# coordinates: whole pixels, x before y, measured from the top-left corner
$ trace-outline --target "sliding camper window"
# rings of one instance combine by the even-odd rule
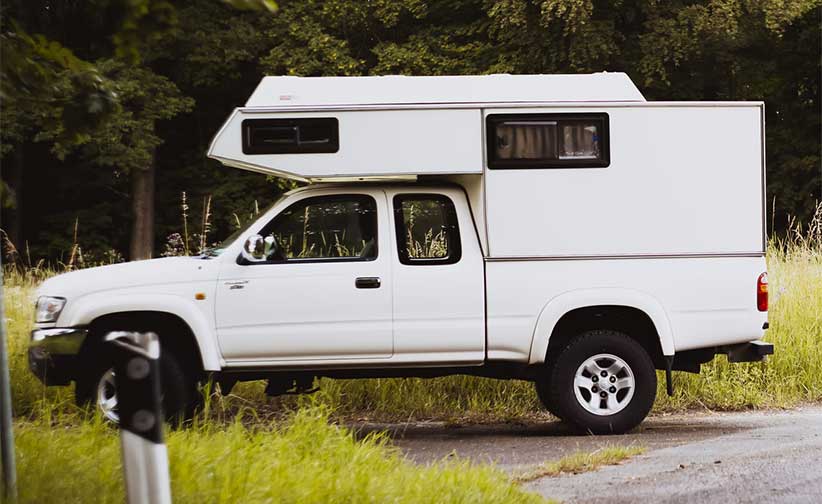
[[[489,115],[486,122],[488,164],[491,169],[546,168],[600,168],[609,166],[608,115],[604,113],[586,113],[584,114],[519,114]]]
[[[401,194],[395,196],[393,200],[399,262],[406,265],[434,265],[453,264],[459,261],[461,254],[461,244],[456,211],[453,203],[446,195],[436,194]]]
[[[337,118],[292,118],[290,119],[247,119],[242,122],[242,145],[244,154],[289,154],[312,153],[336,153],[339,148],[339,127]]]

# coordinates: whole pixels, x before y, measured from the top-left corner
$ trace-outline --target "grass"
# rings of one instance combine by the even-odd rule
[[[493,467],[476,465],[464,460],[449,460],[423,466],[416,465],[405,459],[383,434],[370,435],[358,441],[350,430],[330,424],[326,407],[304,408],[282,422],[258,424],[250,427],[238,420],[226,425],[207,421],[194,428],[166,433],[174,502],[255,503],[279,502],[286,503],[386,502],[401,503],[475,502],[528,503],[544,502],[539,496],[525,492],[512,482],[505,473]],[[15,427],[18,458],[18,484],[21,502],[78,502],[119,503],[124,501],[119,448],[117,433],[97,417],[90,422],[70,423],[19,422]]]
[[[600,467],[606,465],[616,465],[634,456],[639,455],[645,452],[645,447],[631,445],[629,446],[605,446],[593,452],[577,452],[553,462],[546,462],[533,469],[514,475],[513,480],[520,483],[528,482],[545,477],[553,477],[565,474],[577,474],[596,470]]]
[[[347,393],[340,389],[325,390],[322,396],[302,397],[281,404],[264,399],[260,382],[243,385],[239,395],[221,396],[215,393],[191,428],[167,432],[174,502],[262,502],[304,503],[365,502],[423,503],[448,502],[544,503],[543,498],[520,489],[502,470],[451,457],[435,464],[417,465],[405,459],[384,434],[369,435],[359,441],[351,430],[333,424],[329,418],[333,405]],[[124,502],[118,434],[97,415],[76,407],[73,402],[73,387],[43,387],[27,369],[26,351],[35,287],[48,272],[30,271],[23,274],[9,270],[4,277],[4,295],[7,317],[13,405],[17,420],[15,424],[19,497],[21,502]]]
[[[517,488],[516,482],[567,472],[591,470],[641,452],[639,447],[613,447],[589,454],[577,454],[510,478],[494,467],[478,466],[457,458],[426,466],[413,465],[392,448],[384,435],[374,435],[358,442],[352,432],[331,422],[355,418],[380,421],[435,419],[450,421],[504,421],[544,415],[530,383],[466,377],[430,379],[323,380],[317,395],[268,399],[264,395],[261,381],[239,385],[231,395],[212,394],[207,408],[190,430],[168,432],[174,496],[176,502],[535,502],[541,499]],[[117,434],[97,417],[74,406],[72,387],[45,387],[27,370],[26,351],[36,285],[52,272],[34,268],[23,273],[7,269],[4,280],[4,296],[9,334],[9,350],[16,429],[21,502],[123,502]],[[770,327],[766,339],[776,345],[776,353],[766,363],[730,364],[723,357],[703,366],[701,375],[675,373],[675,396],[666,397],[661,379],[655,411],[677,411],[694,408],[739,409],[758,407],[786,407],[822,399],[822,335],[822,233],[816,232],[813,239],[771,244],[768,255],[771,293]]]

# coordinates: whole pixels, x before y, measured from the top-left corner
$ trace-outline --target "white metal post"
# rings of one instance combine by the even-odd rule
[[[15,502],[17,497],[16,478],[16,472],[12,418],[12,413],[10,381],[7,352],[7,343],[4,304],[4,286],[2,282],[2,261],[0,261],[0,447],[3,477],[2,497],[9,502]]]
[[[167,449],[163,439],[163,415],[161,397],[159,357],[160,353],[159,339],[155,333],[111,332],[104,338],[109,343],[114,359],[114,371],[120,423],[122,458],[128,504],[171,504],[171,497]]]

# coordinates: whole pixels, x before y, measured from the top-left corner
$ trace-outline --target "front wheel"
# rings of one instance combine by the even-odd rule
[[[171,352],[162,352],[160,359],[160,378],[162,390],[162,401],[165,418],[174,424],[192,418],[197,403],[198,393],[196,380],[188,375]],[[82,376],[78,378],[75,389],[75,398],[78,405],[93,404],[105,418],[113,423],[119,423],[118,406],[115,384],[116,377],[113,370],[110,366],[110,360],[98,355],[94,362],[89,364],[87,371]]]
[[[597,434],[618,434],[631,430],[642,422],[649,412],[655,399],[657,384],[655,368],[649,355],[640,344],[623,333],[607,330],[587,331],[573,339],[558,356],[553,367],[549,381],[550,403],[557,411],[562,419],[585,431]]]

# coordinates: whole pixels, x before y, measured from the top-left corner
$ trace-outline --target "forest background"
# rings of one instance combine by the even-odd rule
[[[290,186],[288,182],[224,167],[204,156],[211,138],[233,108],[243,104],[263,75],[420,75],[627,72],[648,100],[762,100],[766,102],[768,230],[774,234],[811,219],[822,191],[822,125],[819,97],[822,9],[820,0],[371,0],[281,1],[259,0],[5,0],[1,7],[0,149],[2,173],[2,227],[7,261],[30,265],[40,260],[81,265],[162,255],[172,234],[192,234],[184,249],[219,240]]]

